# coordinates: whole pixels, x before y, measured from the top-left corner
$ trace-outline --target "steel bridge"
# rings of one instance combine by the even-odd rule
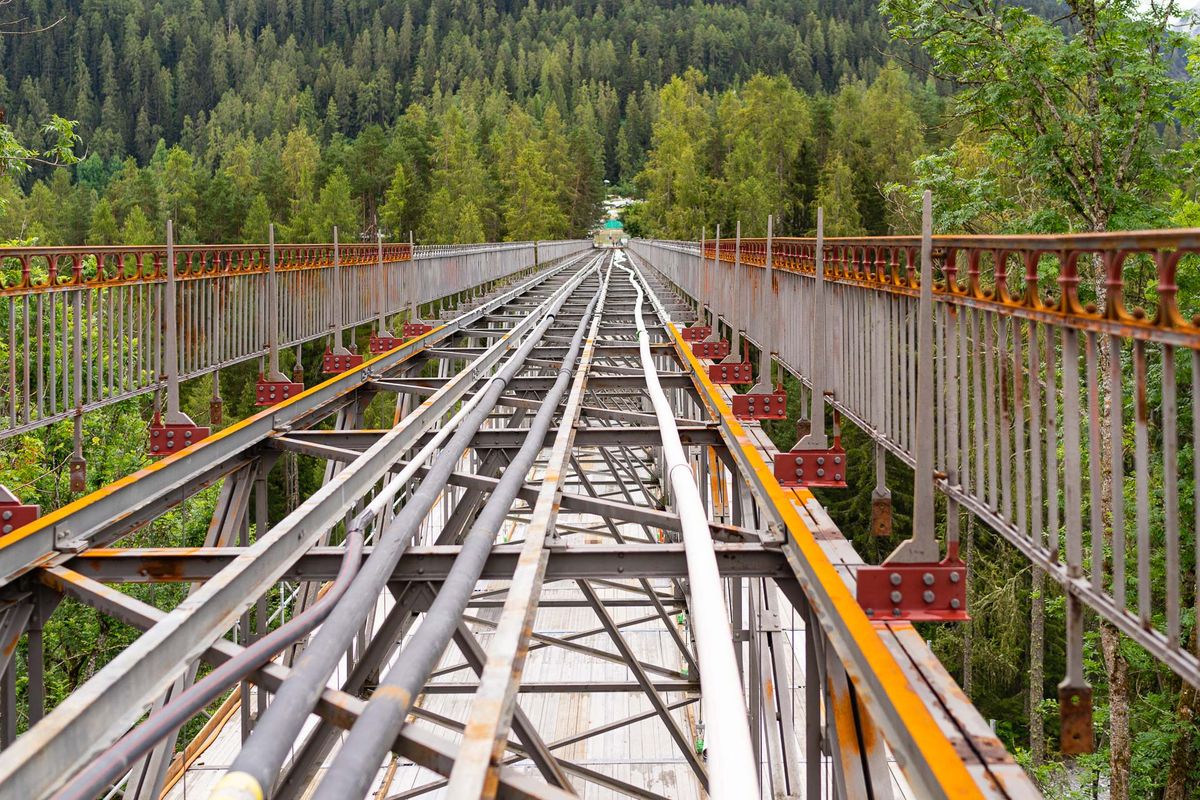
[[[959,528],[970,514],[1021,552],[1067,594],[1067,671],[1060,686],[1064,752],[1092,749],[1091,691],[1082,668],[1085,613],[1114,626],[1195,686],[1200,666],[1185,629],[1195,604],[1200,504],[1180,493],[1182,453],[1200,438],[1189,398],[1200,392],[1200,328],[1175,283],[1180,261],[1200,252],[1200,230],[1055,237],[932,237],[927,203],[923,236],[825,240],[712,236],[693,242],[634,240],[626,250],[596,251],[579,241],[431,248],[371,243],[186,247],[131,248],[0,249],[6,438],[52,424],[75,425],[74,485],[86,486],[85,413],[144,393],[156,397],[144,447],[153,464],[45,515],[0,487],[0,798],[405,798],[409,797],[1026,798],[1040,795],[914,626],[967,619],[969,570],[959,555]],[[873,441],[872,534],[893,535],[887,456],[912,466],[913,525],[882,565],[866,564],[811,490],[846,486],[851,463],[840,436],[847,421]],[[67,598],[143,632],[52,710],[46,707],[44,628]],[[207,426],[182,411],[180,383],[257,358],[259,413],[221,429],[218,380]],[[122,545],[207,490],[217,496],[203,546],[182,548]],[[321,488],[273,521],[268,477],[288,457],[324,463]],[[167,582],[187,588],[181,602],[158,608],[122,588]],[[325,342],[322,384],[303,386],[303,345]],[[767,432],[802,408],[797,445],[781,452]],[[285,375],[280,356],[294,350],[301,369]],[[1192,392],[1177,397],[1178,377],[1190,373]]]

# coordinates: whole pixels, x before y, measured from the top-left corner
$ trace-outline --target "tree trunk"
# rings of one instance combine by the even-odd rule
[[[1120,633],[1111,625],[1102,621],[1100,628],[1102,650],[1109,681],[1110,722],[1109,726],[1110,748],[1110,800],[1126,800],[1129,796],[1129,784],[1131,757],[1131,746],[1129,706],[1128,664],[1120,650]]]
[[[1176,712],[1176,717],[1182,729],[1173,747],[1164,793],[1164,800],[1187,800],[1189,793],[1189,780],[1196,756],[1193,746],[1193,728],[1200,710],[1200,693],[1189,683],[1183,681]]]
[[[1200,714],[1200,693],[1188,682],[1180,681],[1181,686],[1176,709],[1176,718],[1180,732],[1172,750],[1164,792],[1163,800],[1188,800],[1189,778],[1196,759],[1194,744],[1195,725]],[[1193,630],[1192,637],[1192,644],[1195,651],[1200,652],[1200,632]]]
[[[1036,565],[1031,568],[1031,632],[1029,692],[1028,696],[1030,733],[1030,749],[1031,763],[1036,767],[1044,763],[1046,754],[1045,729],[1041,711],[1044,690],[1045,581],[1045,573]]]
[[[963,648],[962,687],[965,694],[970,699],[973,681],[972,670],[973,646],[973,621],[969,620],[965,623],[963,638]],[[966,569],[965,588],[967,609],[971,608],[971,599],[974,547],[974,515],[969,513],[966,516],[965,559]]]

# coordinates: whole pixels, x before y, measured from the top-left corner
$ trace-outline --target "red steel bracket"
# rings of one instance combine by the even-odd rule
[[[712,334],[711,326],[701,325],[682,328],[680,334],[683,340],[689,342],[696,342],[708,338]]]
[[[40,509],[38,505],[20,503],[19,499],[9,491],[6,487],[0,486],[0,535],[7,534],[32,522],[39,517]]]
[[[87,487],[87,464],[86,459],[73,457],[69,463],[70,492],[75,493],[80,493],[85,491]]]
[[[821,449],[807,449],[793,450],[776,454],[774,462],[774,475],[782,487],[807,487],[846,488],[846,454],[840,444],[835,444],[833,448]]]
[[[899,563],[860,567],[856,575],[858,603],[874,621],[902,620],[914,622],[956,622],[969,620],[966,608],[966,565],[956,557],[949,557],[938,563]]]
[[[708,375],[711,382],[715,384],[745,384],[753,382],[753,373],[751,361],[745,361],[738,363],[721,363],[708,365]]]
[[[429,324],[417,322],[405,322],[402,327],[403,336],[407,338],[412,338],[424,335],[432,331],[435,327]]]
[[[304,392],[304,384],[299,382],[277,381],[268,381],[260,378],[256,385],[256,406],[261,407],[269,407]]]
[[[396,337],[373,334],[369,340],[369,350],[372,355],[378,355],[389,351],[399,346],[403,343],[402,339]]]
[[[1094,752],[1093,715],[1093,706],[1092,689],[1088,687],[1072,687],[1059,685],[1060,732],[1060,751],[1066,755],[1080,755]]]
[[[346,353],[342,354],[337,354],[327,349],[323,356],[323,374],[339,374],[362,365],[364,359],[363,355]]]
[[[728,340],[721,339],[713,341],[698,341],[692,343],[692,349],[693,353],[697,358],[701,358],[713,360],[725,358],[730,354],[730,344]]]
[[[208,427],[203,427],[192,424],[164,424],[157,419],[149,425],[149,456],[154,457],[161,457],[172,454],[208,437],[212,430]]]
[[[787,419],[787,394],[778,386],[773,393],[759,393],[737,394],[732,397],[733,411],[735,418],[744,420],[767,419]]]

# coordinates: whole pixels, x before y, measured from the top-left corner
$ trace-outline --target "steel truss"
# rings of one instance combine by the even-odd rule
[[[1035,790],[907,622],[877,628],[847,612],[855,602],[838,568],[859,561],[807,490],[782,490],[763,463],[770,446],[758,425],[741,425],[682,339],[675,320],[690,320],[690,308],[646,263],[617,252],[574,257],[466,306],[443,326],[36,522],[0,554],[6,603],[0,623],[4,644],[27,636],[29,689],[23,709],[16,706],[12,647],[5,647],[0,795],[92,797],[119,783],[129,798],[258,792],[277,798],[319,797],[570,797],[606,789],[631,797],[859,797],[1028,797]],[[45,715],[40,630],[65,596],[145,632],[77,691]],[[203,548],[120,548],[118,540],[220,481],[219,501]],[[170,763],[180,722],[170,716],[196,688],[201,665],[222,666],[229,675],[201,705],[237,690],[206,729],[212,757],[201,770],[195,748]],[[326,462],[325,484],[284,519],[270,525],[266,477],[283,452]],[[118,590],[121,583],[188,582],[187,601],[164,612]],[[363,429],[364,412],[371,402],[395,404],[396,425],[386,430]],[[158,721],[164,733],[136,752],[122,747]],[[274,643],[285,617],[295,637]],[[37,723],[15,738],[20,714]],[[270,641],[272,657],[250,657]]]

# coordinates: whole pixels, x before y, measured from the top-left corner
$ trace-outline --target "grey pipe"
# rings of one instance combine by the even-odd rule
[[[581,271],[544,303],[545,316],[481,393],[484,398],[461,424],[412,496],[386,527],[367,562],[309,646],[304,651],[222,780],[213,791],[212,800],[235,800],[246,796],[266,796],[297,736],[333,672],[382,591],[411,538],[443,490],[458,461],[513,376],[519,372],[530,352],[538,343],[571,293],[591,270]]]
[[[361,561],[363,546],[362,530],[348,532],[344,555],[335,581],[320,600],[284,625],[249,645],[236,656],[221,664],[117,742],[77,775],[55,796],[55,800],[87,800],[94,797],[128,770],[136,760],[204,708],[231,685],[243,679],[281,650],[309,633],[327,617],[351,584]]]
[[[314,800],[338,800],[365,796],[382,760],[403,727],[410,708],[448,644],[467,606],[493,546],[495,537],[539,452],[569,383],[600,295],[597,291],[579,322],[557,377],[532,421],[522,447],[507,468],[463,541],[462,547],[437,595],[413,637],[372,696],[315,793]]]

